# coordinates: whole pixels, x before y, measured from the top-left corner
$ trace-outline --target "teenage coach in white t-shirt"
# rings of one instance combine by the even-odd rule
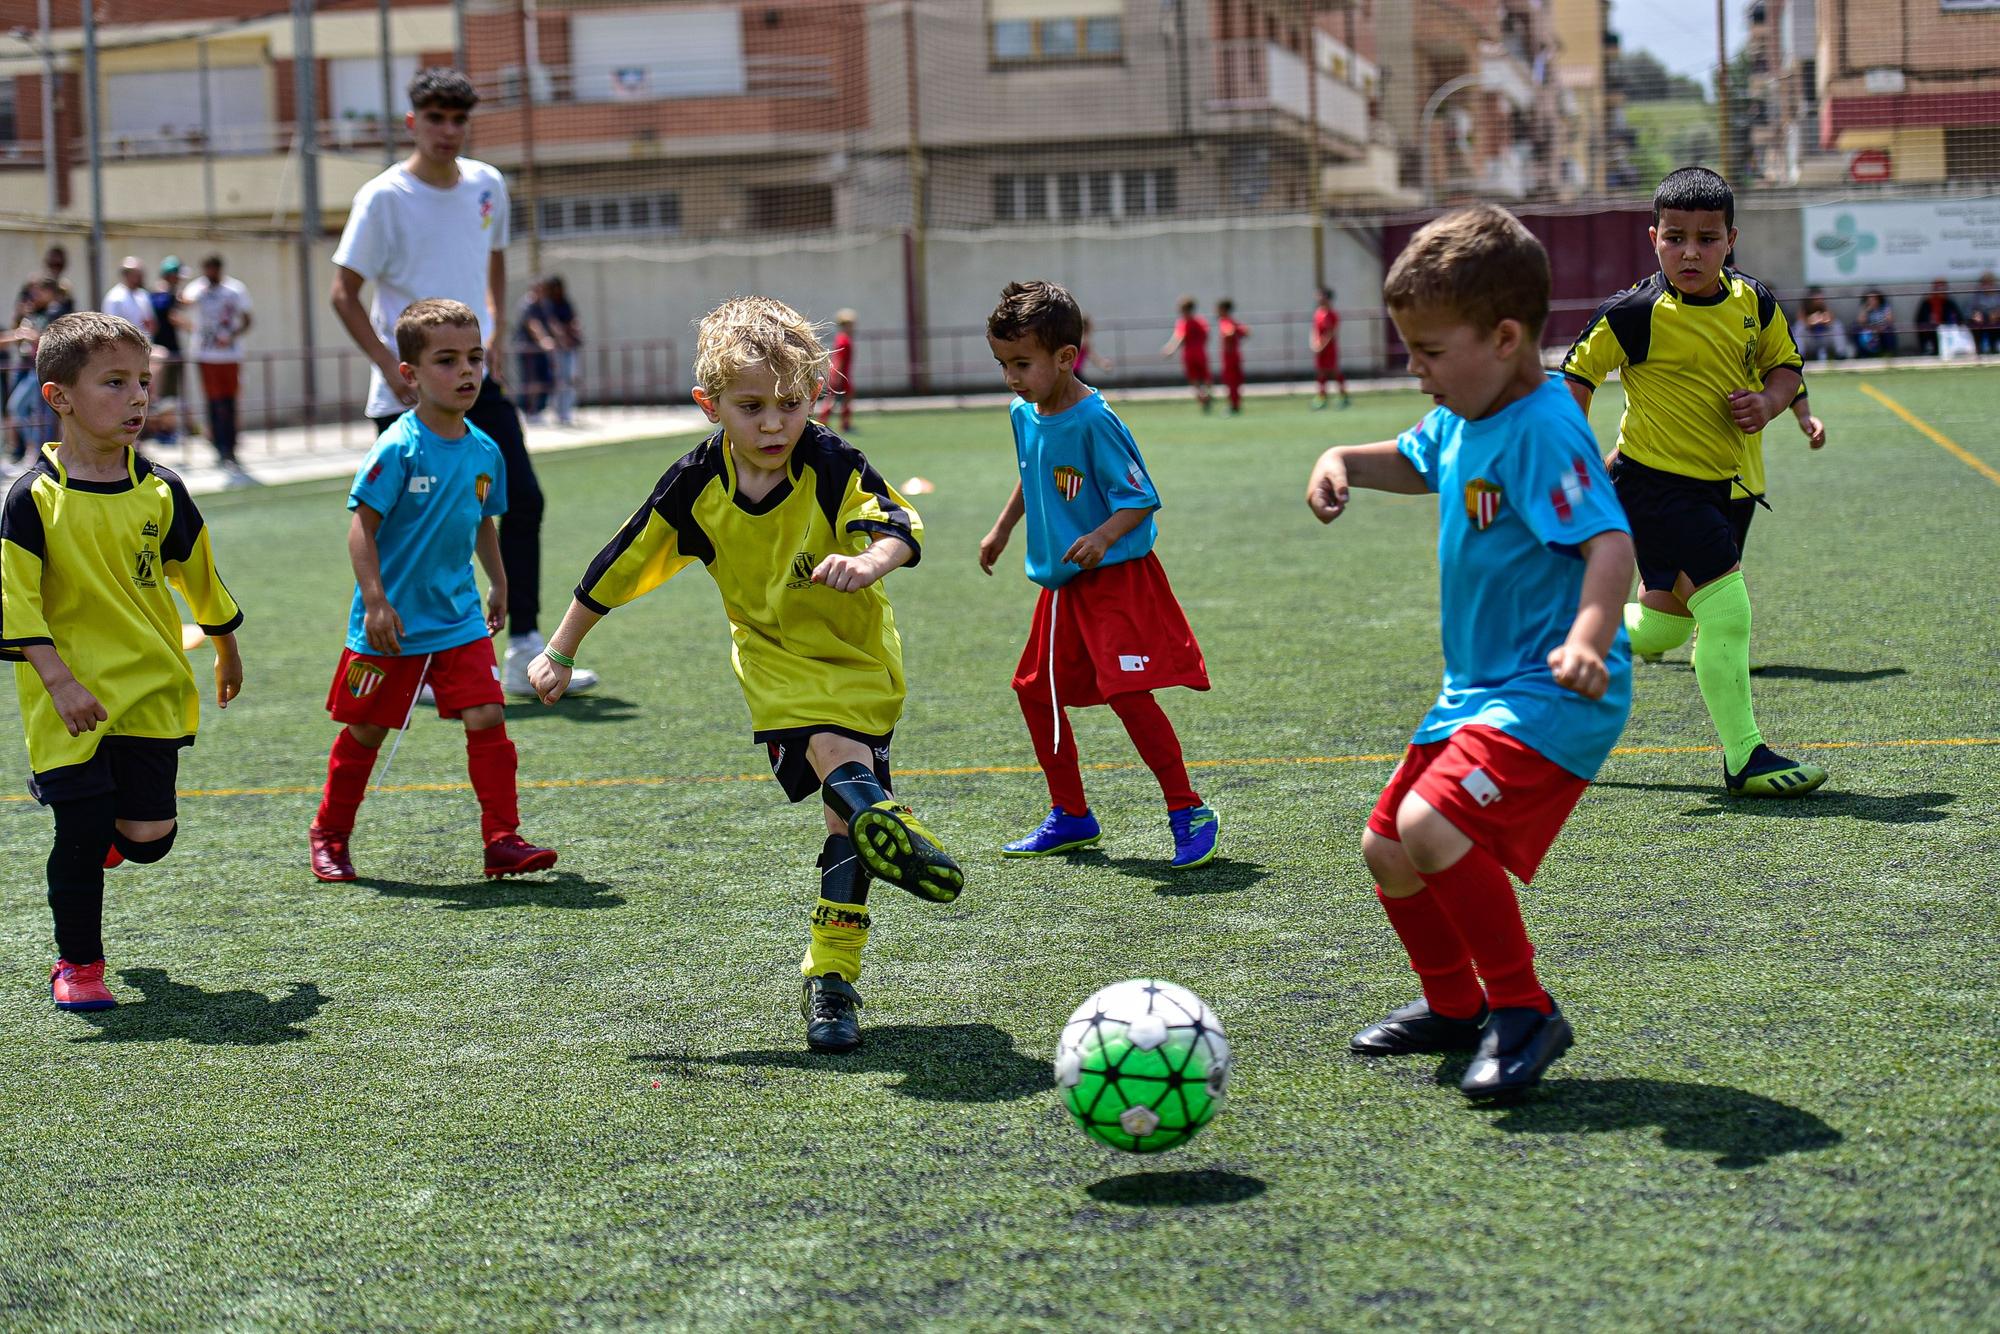
[[[479,314],[487,348],[487,378],[467,419],[497,443],[506,466],[507,510],[500,523],[500,545],[509,591],[509,632],[503,683],[508,694],[533,695],[526,667],[545,645],[538,627],[543,497],[525,446],[521,419],[499,382],[507,314],[505,256],[509,223],[509,198],[502,173],[488,164],[459,156],[478,96],[468,77],[457,70],[433,67],[419,71],[409,84],[407,124],[416,143],[409,158],[373,178],[357,194],[333,259],[336,271],[330,300],[344,327],[372,364],[367,412],[379,432],[416,401],[415,391],[401,381],[394,344],[394,324],[410,303],[427,298],[457,299]],[[360,290],[371,281],[375,286],[369,307],[362,306]],[[578,668],[575,679],[594,686],[596,675]]]

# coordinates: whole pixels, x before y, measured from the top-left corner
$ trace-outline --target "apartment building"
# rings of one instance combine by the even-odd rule
[[[1849,180],[1915,183],[2000,179],[2000,0],[1819,0],[1799,6],[1816,28],[1811,69],[1814,103],[1781,103],[1786,112],[1796,112],[1821,149],[1837,152]]]

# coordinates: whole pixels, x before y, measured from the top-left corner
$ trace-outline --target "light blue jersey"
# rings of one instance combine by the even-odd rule
[[[347,500],[350,511],[363,503],[384,516],[376,537],[385,596],[402,621],[401,654],[408,657],[456,647],[488,636],[472,563],[481,519],[505,512],[506,482],[503,459],[494,440],[468,423],[465,436],[447,441],[428,429],[411,409],[385,429],[360,466]],[[357,586],[351,607],[347,647],[359,653],[373,653],[365,635],[363,599]]]
[[[1044,415],[1030,402],[1016,397],[1009,410],[1016,443],[1027,530],[1025,561],[1028,578],[1045,587],[1058,588],[1082,571],[1062,559],[1077,539],[1101,526],[1116,510],[1157,509],[1161,503],[1132,434],[1094,389],[1082,401],[1059,413]],[[1106,566],[1143,557],[1153,549],[1158,531],[1151,515],[1109,548],[1100,564]]]
[[[1398,439],[1398,447],[1440,497],[1439,564],[1444,687],[1412,739],[1417,745],[1442,740],[1466,724],[1484,724],[1512,736],[1572,773],[1592,780],[1625,726],[1631,703],[1630,655],[1622,625],[1605,660],[1610,682],[1602,700],[1590,700],[1556,684],[1546,658],[1565,641],[1576,614],[1586,567],[1579,547],[1591,537],[1607,531],[1630,532],[1586,420],[1559,377],[1550,377],[1540,389],[1482,420],[1468,421],[1440,406]]]

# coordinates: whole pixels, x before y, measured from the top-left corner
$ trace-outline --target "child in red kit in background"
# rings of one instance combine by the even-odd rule
[[[1327,383],[1332,378],[1340,391],[1340,408],[1348,407],[1351,401],[1341,368],[1338,341],[1339,315],[1333,306],[1334,294],[1332,289],[1323,286],[1318,289],[1318,300],[1313,314],[1310,344],[1314,357],[1316,388],[1315,411],[1328,406]]]
[[[1153,550],[1158,496],[1130,432],[1097,393],[1073,375],[1083,318],[1068,291],[1050,282],[1009,284],[988,323],[988,342],[1016,398],[1010,409],[1021,479],[979,550],[980,567],[989,575],[1019,521],[1027,519],[1026,573],[1041,587],[1028,640],[1013,681],[1050,793],[1053,808],[1038,830],[1002,849],[1010,857],[1043,856],[1092,846],[1102,835],[1084,793],[1075,739],[1063,709],[1109,704],[1160,784],[1168,809],[1176,869],[1201,866],[1215,857],[1220,820],[1192,788],[1178,738],[1152,691],[1176,685],[1205,691],[1209,684],[1200,649]]]
[[[1225,299],[1217,303],[1217,329],[1221,352],[1221,381],[1227,393],[1230,413],[1235,414],[1241,412],[1244,375],[1241,344],[1250,334],[1249,328],[1236,320],[1233,314],[1233,301]]]
[[[1193,389],[1204,413],[1212,409],[1213,385],[1208,356],[1208,324],[1197,315],[1197,304],[1192,296],[1183,296],[1178,305],[1179,316],[1172,335],[1161,351],[1163,357],[1172,356],[1177,350],[1181,355],[1184,377]]]
[[[823,425],[829,425],[837,404],[840,412],[840,429],[844,432],[852,432],[852,405],[854,390],[852,375],[856,311],[844,308],[836,312],[836,332],[831,351],[826,382],[827,397],[817,419]]]
[[[505,466],[497,443],[466,420],[483,381],[484,349],[478,317],[460,302],[432,298],[414,302],[399,316],[395,330],[402,379],[418,393],[418,405],[391,423],[362,462],[348,497],[354,516],[347,545],[357,581],[345,648],[329,691],[327,709],[343,727],[332,746],[323,798],[310,831],[311,872],[323,882],[356,879],[348,844],[380,745],[392,730],[406,726],[420,687],[431,685],[439,715],[465,723],[468,773],[480,804],[485,874],[497,876],[547,869],[558,855],[518,836],[517,751],[506,733],[501,682],[490,635],[505,626],[508,592],[496,521],[506,508]],[[484,613],[471,565],[475,554],[490,583]]]

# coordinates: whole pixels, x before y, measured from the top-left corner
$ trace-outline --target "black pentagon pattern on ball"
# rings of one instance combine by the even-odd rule
[[[1214,1097],[1221,1097],[1227,1059],[1204,1073],[1190,1076],[1187,1069],[1199,1056],[1206,1061],[1213,1053],[1205,1038],[1216,1030],[1204,1022],[1205,1006],[1192,1011],[1150,978],[1142,989],[1148,1000],[1144,1015],[1158,1015],[1165,1024],[1168,1039],[1144,1053],[1157,1056],[1167,1073],[1126,1071],[1126,1062],[1143,1050],[1131,1044],[1127,1032],[1115,1033],[1121,1039],[1116,1057],[1106,1058],[1105,1027],[1129,1030],[1130,1020],[1107,1015],[1100,1004],[1087,1018],[1087,1031],[1073,1046],[1096,1057],[1086,1064],[1101,1081],[1088,1106],[1071,1108],[1087,1126],[1116,1135],[1124,1135],[1149,1148],[1169,1148],[1185,1140],[1204,1127],[1218,1109],[1212,1100],[1198,1110],[1187,1101],[1186,1084],[1202,1082]],[[1149,1134],[1135,1135],[1122,1124],[1121,1114],[1134,1107],[1146,1107],[1159,1116],[1159,1125]],[[1181,1044],[1172,1040],[1177,1033],[1191,1039]]]

